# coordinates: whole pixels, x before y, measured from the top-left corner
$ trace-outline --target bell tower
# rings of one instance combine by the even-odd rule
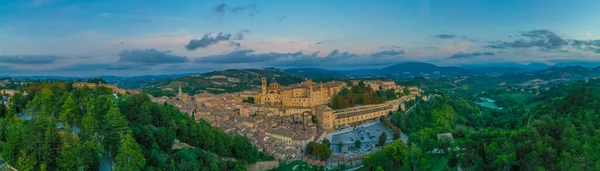
[[[267,84],[266,77],[262,77],[262,81],[261,79],[262,83],[261,88],[263,94],[267,94]]]
[[[180,83],[178,90],[178,97],[181,99],[183,96],[181,84]]]

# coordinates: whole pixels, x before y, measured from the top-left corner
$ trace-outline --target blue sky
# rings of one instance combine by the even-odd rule
[[[443,65],[458,65],[514,62],[523,64],[538,62],[551,64],[562,61],[579,61],[600,60],[600,20],[595,16],[600,16],[600,1],[588,0],[506,0],[502,1],[480,0],[315,0],[273,0],[257,1],[235,0],[169,1],[135,0],[74,1],[68,0],[25,0],[13,1],[3,0],[0,10],[0,68],[0,75],[69,75],[76,76],[99,75],[128,75],[190,73],[235,68],[277,67],[281,68],[300,67],[315,67],[333,69],[373,68],[408,61],[420,61]]]

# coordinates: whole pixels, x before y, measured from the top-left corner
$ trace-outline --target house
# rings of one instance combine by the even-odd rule
[[[0,90],[0,95],[8,94],[10,96],[14,95],[16,91],[15,90],[7,89],[2,89],[4,90]]]
[[[75,82],[77,83],[73,83],[73,87],[76,88],[80,88],[85,87],[94,88],[98,85],[95,83],[79,82]]]

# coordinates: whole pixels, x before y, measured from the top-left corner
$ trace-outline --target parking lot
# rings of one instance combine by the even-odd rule
[[[378,123],[374,124],[364,127],[362,126],[354,127],[351,131],[335,135],[332,136],[332,151],[335,153],[341,153],[340,149],[337,146],[339,142],[343,142],[343,147],[347,147],[349,149],[354,146],[355,140],[360,140],[362,144],[360,150],[350,151],[347,153],[359,153],[368,152],[373,150],[377,148],[376,146],[379,140],[379,136],[384,132],[386,133],[387,137],[387,142],[391,142],[393,139],[392,131],[385,127],[382,123],[378,122]]]

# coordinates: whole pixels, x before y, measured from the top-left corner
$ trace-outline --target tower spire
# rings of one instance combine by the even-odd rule
[[[266,77],[262,77],[261,80],[261,84],[262,82],[261,86],[261,90],[263,94],[266,94],[267,92],[267,82]]]
[[[181,99],[183,95],[182,90],[181,84],[179,84],[178,91],[178,97]]]
[[[320,88],[322,91],[323,87],[323,82],[321,80],[320,84]]]

